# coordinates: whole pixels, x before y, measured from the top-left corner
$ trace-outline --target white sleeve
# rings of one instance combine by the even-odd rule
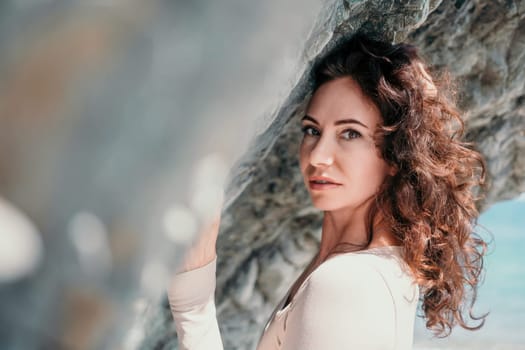
[[[283,350],[292,350],[296,349],[309,350],[319,349],[346,350],[386,350],[394,348],[396,329],[394,302],[388,286],[380,273],[372,266],[365,264],[346,264],[329,264],[325,268],[315,272],[307,282],[303,292],[297,294],[297,299],[290,309],[286,322],[287,327],[283,341]]]
[[[223,345],[216,316],[216,310],[214,296],[216,285],[216,257],[212,262],[202,267],[192,270],[176,274],[171,281],[168,291],[168,296],[171,312],[175,321],[175,325],[177,333],[179,346],[179,350],[223,350]]]

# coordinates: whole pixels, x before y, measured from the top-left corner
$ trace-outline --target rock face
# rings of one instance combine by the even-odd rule
[[[525,1],[336,1],[327,6],[320,15],[318,24],[307,43],[304,54],[310,61],[303,69],[307,73],[311,64],[340,40],[362,27],[381,32],[394,42],[405,40],[416,44],[430,63],[438,68],[448,67],[449,71],[458,78],[461,94],[460,102],[467,122],[467,138],[477,144],[487,160],[491,184],[484,207],[497,201],[511,198],[525,190]],[[217,293],[216,298],[219,322],[226,349],[252,349],[264,325],[275,305],[315,252],[320,236],[321,215],[312,209],[298,169],[297,150],[300,136],[299,118],[311,91],[306,73],[276,114],[273,122],[263,134],[259,136],[248,153],[239,162],[228,194],[234,198],[223,220],[218,245]],[[144,344],[144,348],[169,348],[157,346],[173,336],[173,331],[150,330],[150,337]],[[151,317],[166,317],[165,324],[172,322],[166,309]],[[166,343],[172,346],[177,342],[173,338]]]
[[[523,193],[525,176],[523,158],[525,126],[525,1],[502,1],[472,2],[456,1],[455,6],[443,4],[430,16],[426,23],[410,34],[409,39],[419,46],[432,63],[438,67],[446,66],[458,79],[462,87],[461,107],[466,112],[465,117],[468,127],[467,138],[475,142],[486,158],[493,186],[487,194],[487,203],[514,197],[518,191]]]

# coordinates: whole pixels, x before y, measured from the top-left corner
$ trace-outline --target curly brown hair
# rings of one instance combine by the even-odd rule
[[[413,273],[421,291],[420,299],[427,326],[438,336],[448,336],[456,323],[469,330],[481,329],[488,313],[478,317],[471,314],[483,270],[483,258],[487,250],[487,245],[474,230],[479,214],[476,205],[486,187],[486,166],[482,155],[474,149],[474,145],[463,140],[465,126],[455,102],[456,94],[449,75],[445,74],[433,79],[426,65],[414,46],[406,43],[392,44],[362,33],[357,33],[318,62],[313,69],[314,90],[327,81],[349,76],[357,82],[363,91],[379,107],[384,122],[375,135],[376,144],[382,157],[397,170],[396,174],[386,178],[369,210],[368,220],[368,244],[373,238],[372,218],[380,211],[396,238],[403,242],[405,249],[404,259]],[[468,326],[465,317],[465,305],[472,320],[481,320],[477,326]]]

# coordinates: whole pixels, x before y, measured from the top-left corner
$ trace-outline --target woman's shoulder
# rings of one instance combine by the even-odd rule
[[[317,270],[312,273],[310,283],[326,286],[334,285],[346,287],[369,285],[373,284],[391,289],[408,288],[414,282],[411,274],[403,259],[403,247],[399,246],[388,246],[375,248],[354,252],[340,254],[329,259],[319,266]]]
[[[368,308],[373,307],[369,303],[375,304],[379,299],[385,308],[387,303],[392,303],[392,294],[391,289],[396,289],[396,286],[390,286],[390,279],[384,277],[384,271],[371,261],[378,258],[361,255],[345,253],[333,257],[327,260],[316,269],[312,273],[310,277],[305,284],[303,293],[299,293],[298,299],[304,298],[314,305],[321,305],[327,307],[326,302],[330,305],[336,304],[345,309],[350,308],[361,307],[366,303]]]

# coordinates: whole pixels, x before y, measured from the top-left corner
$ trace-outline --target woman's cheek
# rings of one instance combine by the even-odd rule
[[[339,143],[341,149],[343,149],[356,152],[369,152],[372,148],[369,141],[363,138],[356,138],[358,139],[345,140],[341,140]]]

